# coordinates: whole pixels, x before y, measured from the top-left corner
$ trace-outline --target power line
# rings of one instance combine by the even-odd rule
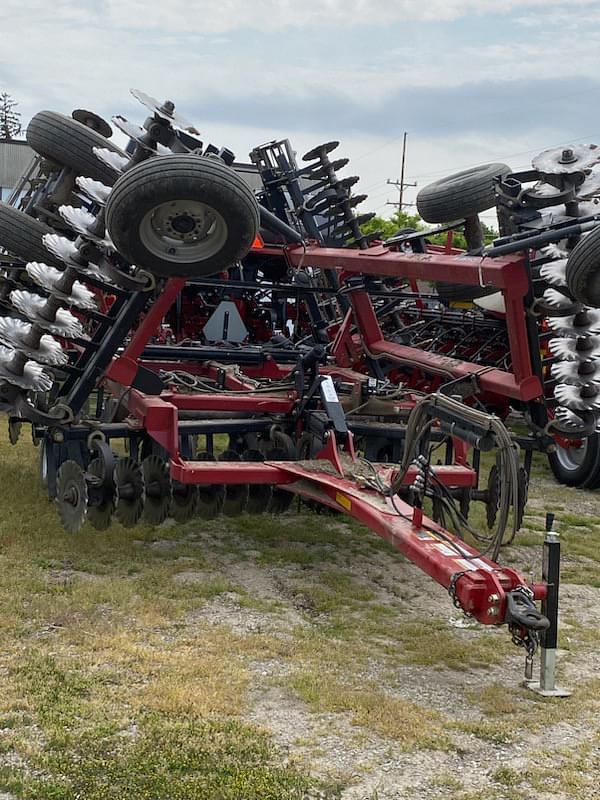
[[[375,183],[371,184],[370,185],[365,187],[361,185],[359,189],[363,192],[368,192],[374,189],[385,186],[385,181],[381,180]]]
[[[597,133],[583,135],[573,135],[568,139],[552,145],[544,149],[552,149],[571,144],[574,139],[584,140],[589,139],[600,135]],[[499,157],[502,161],[506,161],[510,159],[528,155],[532,153],[537,155],[540,151],[536,148],[533,149]],[[449,169],[429,173],[412,175],[411,178],[434,178],[441,175],[448,175]],[[452,170],[468,169],[472,167],[479,166],[480,162],[472,163],[454,166]]]
[[[404,134],[393,138],[386,141],[382,144],[367,152],[357,156],[353,157],[353,162],[360,160],[369,156],[376,152],[387,147],[403,138]]]
[[[391,145],[405,136],[406,134],[402,136],[396,136],[386,141],[372,149],[353,158],[354,162],[367,157]],[[487,113],[478,115],[478,120],[487,119],[501,116],[513,110],[511,108],[497,108]],[[552,97],[554,102],[563,99],[570,99],[575,96],[589,94],[589,89],[582,89],[578,91],[570,91],[562,95]],[[537,151],[532,150],[503,157],[504,160]],[[594,133],[590,135],[580,136],[580,135],[569,137],[571,139],[586,139],[599,134]],[[432,177],[446,173],[438,172],[423,175],[411,176],[412,177]],[[551,145],[550,148],[562,146],[571,142],[561,142],[555,145]],[[468,164],[463,166],[456,169],[467,168],[471,166],[478,166],[478,164]]]
[[[400,180],[398,181],[387,179],[386,184],[396,186],[399,191],[399,198],[397,202],[386,201],[388,202],[386,204],[398,206],[398,211],[402,212],[404,205],[415,205],[403,202],[404,194],[404,189],[408,187],[416,187],[418,183],[407,183],[404,179],[405,174],[406,152],[407,132],[405,131],[403,135],[402,157],[401,164]]]

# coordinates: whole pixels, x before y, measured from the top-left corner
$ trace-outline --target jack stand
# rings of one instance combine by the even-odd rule
[[[542,577],[547,586],[547,597],[542,601],[541,612],[550,620],[550,627],[540,634],[540,677],[539,682],[531,680],[531,661],[526,662],[526,676],[524,685],[536,693],[544,697],[567,697],[573,694],[571,690],[556,686],[556,655],[558,624],[558,608],[560,569],[560,547],[559,534],[553,530],[554,514],[546,513],[546,532],[543,547],[543,558]]]

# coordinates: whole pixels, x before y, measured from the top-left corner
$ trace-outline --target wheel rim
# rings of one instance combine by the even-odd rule
[[[580,446],[575,446],[564,448],[557,445],[556,452],[556,458],[563,469],[569,471],[576,471],[582,466],[588,450],[588,440],[584,438]]]
[[[140,239],[144,247],[155,256],[174,263],[187,263],[207,260],[220,251],[227,241],[228,227],[223,216],[210,206],[198,201],[186,200],[173,200],[161,204],[148,211],[141,220],[139,231]]]

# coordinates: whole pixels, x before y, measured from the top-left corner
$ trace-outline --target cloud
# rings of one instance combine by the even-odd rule
[[[204,95],[202,107],[197,107],[196,115],[204,114],[205,119],[232,124],[244,119],[259,118],[263,125],[292,130],[335,132],[355,132],[393,136],[395,132],[405,129],[414,134],[442,138],[449,135],[501,131],[509,133],[545,130],[555,138],[562,132],[579,128],[582,136],[597,130],[600,139],[600,111],[595,104],[585,103],[585,98],[597,96],[600,89],[600,82],[587,77],[578,77],[574,91],[572,78],[488,82],[481,81],[452,86],[438,86],[398,88],[386,94],[385,100],[369,106],[368,111],[360,98],[353,100],[333,90],[323,91],[310,98],[267,92],[255,92],[233,95],[229,92]]]
[[[589,7],[584,6],[579,8],[575,6],[570,6],[554,10],[546,11],[541,20],[539,14],[526,14],[515,17],[515,23],[524,27],[532,29],[539,30],[542,22],[544,28],[555,27],[560,27],[563,35],[566,31],[573,32],[582,28],[589,28],[591,22],[593,21],[590,15]]]
[[[450,172],[464,164],[505,158],[507,154],[538,149],[600,131],[600,121],[596,106],[600,24],[592,13],[599,0],[506,0],[501,4],[494,0],[289,0],[142,0],[2,0],[2,46],[0,50],[0,87],[18,99],[24,122],[42,107],[70,113],[73,107],[88,107],[107,117],[117,112],[141,122],[146,112],[127,93],[133,85],[161,99],[172,98],[184,117],[192,119],[212,142],[230,145],[243,158],[256,143],[288,135],[301,153],[319,141],[339,137],[384,204],[389,190],[384,180],[397,174],[401,133],[409,130],[410,174]]]
[[[352,105],[359,99],[366,115],[406,87],[421,87],[430,96],[435,87],[453,87],[487,80],[492,82],[572,76],[574,93],[579,91],[578,76],[595,76],[600,48],[600,26],[592,19],[575,44],[570,36],[557,37],[555,29],[518,27],[521,36],[494,36],[494,22],[482,22],[478,15],[496,13],[497,0],[399,0],[306,0],[302,3],[289,0],[224,0],[220,3],[191,0],[166,0],[162,2],[101,0],[92,3],[58,0],[51,5],[44,0],[2,0],[3,31],[0,52],[0,85],[20,99],[24,117],[47,105],[66,111],[73,105],[93,105],[102,113],[129,113],[134,106],[128,97],[128,88],[133,85],[162,98],[171,97],[185,109],[191,105],[200,109],[199,125],[205,115],[197,99],[230,98],[230,105],[254,96],[267,110],[272,104],[295,102],[312,123],[325,98],[338,95]],[[557,13],[567,14],[565,0],[506,0],[502,9],[515,6],[521,16],[529,9],[552,5]],[[450,26],[438,24],[440,15],[462,20]],[[593,2],[582,0],[572,13],[584,13]],[[325,17],[333,27],[335,39],[329,37]],[[437,21],[416,23],[423,16]],[[27,45],[23,45],[23,31],[27,31]]]
[[[278,31],[296,27],[312,28],[327,24],[350,28],[413,21],[452,21],[469,15],[506,14],[516,7],[521,11],[534,8],[563,7],[567,5],[564,0],[505,0],[500,9],[496,0],[395,0],[307,0],[300,3],[295,0],[229,0],[210,2],[203,0],[171,0],[149,8],[147,0],[128,0],[127,4],[119,0],[107,0],[105,8],[108,17],[113,23],[137,28],[158,29],[165,31],[190,32],[213,34],[236,30]],[[591,6],[596,0],[580,0],[570,6]]]
[[[542,24],[548,9],[558,9],[569,15],[596,6],[598,0],[504,0],[501,6],[494,0],[396,0],[306,0],[300,3],[295,0],[231,0],[142,0],[93,0],[83,3],[79,0],[55,0],[51,4],[45,0],[2,0],[3,21],[27,20],[32,24],[44,26],[56,23],[69,26],[91,24],[99,28],[107,27],[119,30],[153,30],[167,35],[171,33],[206,36],[234,31],[285,31],[293,28],[315,29],[323,25],[335,26],[333,33],[340,27],[365,29],[397,23],[422,22],[445,22],[477,16],[507,15],[515,8],[525,20],[528,10],[543,9]]]

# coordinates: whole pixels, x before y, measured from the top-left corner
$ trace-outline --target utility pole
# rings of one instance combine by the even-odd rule
[[[404,189],[407,187],[416,187],[418,183],[406,183],[404,179],[405,174],[406,152],[407,132],[404,132],[402,154],[401,169],[400,180],[398,181],[387,179],[386,184],[396,186],[399,190],[399,198],[398,202],[394,202],[388,201],[387,204],[398,206],[400,213],[405,205],[415,205],[411,203],[403,203]]]

